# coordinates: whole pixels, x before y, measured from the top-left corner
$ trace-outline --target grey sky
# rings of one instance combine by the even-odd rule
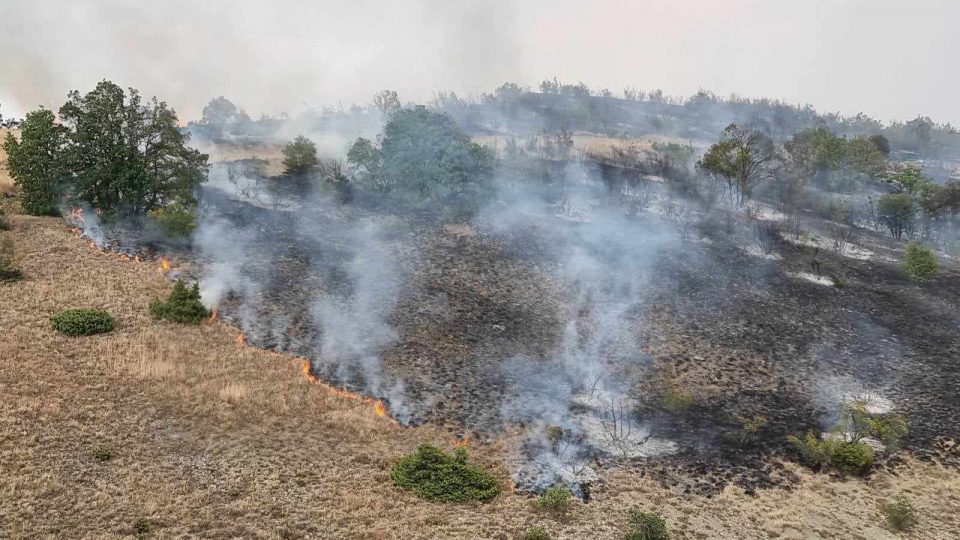
[[[861,111],[884,120],[908,119],[921,114],[960,125],[960,101],[956,98],[960,72],[960,2],[953,0],[681,0],[643,1],[594,0],[452,1],[165,0],[149,2],[126,0],[0,0],[0,113],[18,116],[38,105],[59,106],[70,89],[88,90],[103,77],[171,102],[185,119],[196,116],[208,98],[225,94],[252,114],[300,111],[307,105],[364,102],[379,88],[396,88],[404,100],[428,100],[434,90],[453,90],[466,95],[489,91],[508,79],[532,86],[548,77],[621,91],[626,84],[688,97],[702,87],[723,95],[762,96],[812,104],[820,110],[854,114]]]

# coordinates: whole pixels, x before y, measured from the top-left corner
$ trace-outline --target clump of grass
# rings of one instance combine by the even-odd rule
[[[670,536],[666,523],[663,517],[656,513],[642,511],[638,509],[634,509],[629,512],[628,517],[628,524],[625,536],[626,540],[669,540]]]
[[[904,496],[899,496],[893,501],[880,504],[880,511],[884,516],[887,526],[894,531],[907,531],[915,527],[919,524],[919,520],[911,503]]]
[[[22,280],[24,276],[22,272],[16,267],[15,260],[15,250],[13,240],[5,236],[0,238],[0,283],[10,283]]]
[[[112,450],[110,446],[105,445],[101,445],[96,448],[94,452],[94,458],[99,462],[103,463],[109,461],[112,457]]]
[[[537,501],[537,506],[542,510],[550,512],[557,515],[563,515],[570,509],[572,498],[572,494],[569,489],[561,485],[555,485],[542,492]]]
[[[108,312],[98,309],[82,308],[65,310],[51,317],[52,325],[58,332],[73,336],[83,336],[104,333],[114,329],[114,319]]]
[[[200,299],[199,285],[196,283],[189,289],[183,281],[178,278],[166,302],[156,298],[148,307],[155,318],[181,323],[199,324],[204,319],[209,317],[210,313],[202,303]]]
[[[846,283],[843,279],[836,275],[831,275],[830,278],[832,282],[835,287],[841,289],[845,287]]]
[[[411,490],[427,500],[440,502],[485,501],[491,499],[500,493],[500,485],[492,475],[481,467],[467,462],[467,451],[463,448],[459,448],[451,455],[432,445],[422,444],[415,452],[400,459],[391,469],[391,476],[395,484],[402,488]]]
[[[544,526],[538,525],[528,530],[523,536],[523,540],[550,540],[550,534]]]

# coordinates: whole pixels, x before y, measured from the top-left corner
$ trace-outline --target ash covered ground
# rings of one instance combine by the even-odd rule
[[[459,222],[337,203],[328,195],[265,204],[210,185],[202,197],[203,217],[191,254],[207,301],[244,331],[248,343],[310,357],[315,374],[329,381],[385,400],[392,416],[405,423],[435,422],[480,440],[508,437],[516,447],[515,478],[521,488],[538,489],[563,480],[585,497],[610,465],[636,466],[681,491],[714,494],[732,481],[748,489],[789,485],[794,479],[776,463],[791,454],[786,436],[829,427],[849,396],[870,396],[905,415],[911,428],[904,447],[922,457],[957,464],[960,374],[957,303],[960,287],[953,263],[928,287],[913,286],[884,255],[898,247],[878,233],[862,240],[877,256],[865,259],[782,240],[772,258],[751,253],[740,224],[722,226],[702,215],[688,231],[671,212],[627,210],[605,199],[599,187],[584,180],[564,189],[565,196],[506,189],[472,220]],[[810,257],[817,257],[844,286],[829,286],[799,277],[809,273]]]

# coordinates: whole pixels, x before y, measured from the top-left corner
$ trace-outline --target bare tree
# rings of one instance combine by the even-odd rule
[[[380,113],[381,117],[385,119],[394,111],[399,109],[401,107],[397,92],[392,90],[383,90],[374,95],[373,103]]]

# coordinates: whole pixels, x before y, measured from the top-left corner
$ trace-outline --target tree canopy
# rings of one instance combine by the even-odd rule
[[[399,110],[392,115],[386,125],[378,149],[368,139],[358,139],[350,150],[347,159],[353,170],[364,173],[357,180],[366,181],[368,187],[381,191],[413,196],[420,199],[435,199],[478,188],[488,180],[493,173],[494,157],[490,151],[470,140],[449,116],[431,111],[422,106]]]
[[[286,145],[283,150],[283,164],[285,168],[285,172],[290,175],[302,175],[307,173],[317,166],[318,162],[317,151],[316,145],[306,137],[302,136],[298,137]]]
[[[73,196],[105,211],[114,212],[144,213],[171,203],[194,204],[194,188],[206,179],[208,168],[207,155],[186,146],[190,136],[179,130],[176,113],[163,102],[158,102],[155,97],[145,104],[136,90],[131,88],[128,95],[116,84],[106,80],[99,83],[93,91],[82,95],[77,91],[70,92],[68,101],[60,109],[60,118],[69,133],[65,159],[72,176]]]
[[[20,126],[22,139],[18,140],[9,132],[4,140],[4,149],[8,155],[8,163],[11,175],[21,191],[21,204],[25,212],[35,215],[44,215],[55,214],[69,173],[65,167],[63,153],[66,143],[67,132],[65,128],[57,124],[52,110],[41,109],[28,113]]]
[[[731,124],[722,133],[720,141],[712,145],[698,163],[698,168],[725,183],[731,197],[736,196],[738,203],[742,204],[751,197],[753,188],[761,182],[771,177],[773,173],[774,151],[773,141],[763,133]]]

